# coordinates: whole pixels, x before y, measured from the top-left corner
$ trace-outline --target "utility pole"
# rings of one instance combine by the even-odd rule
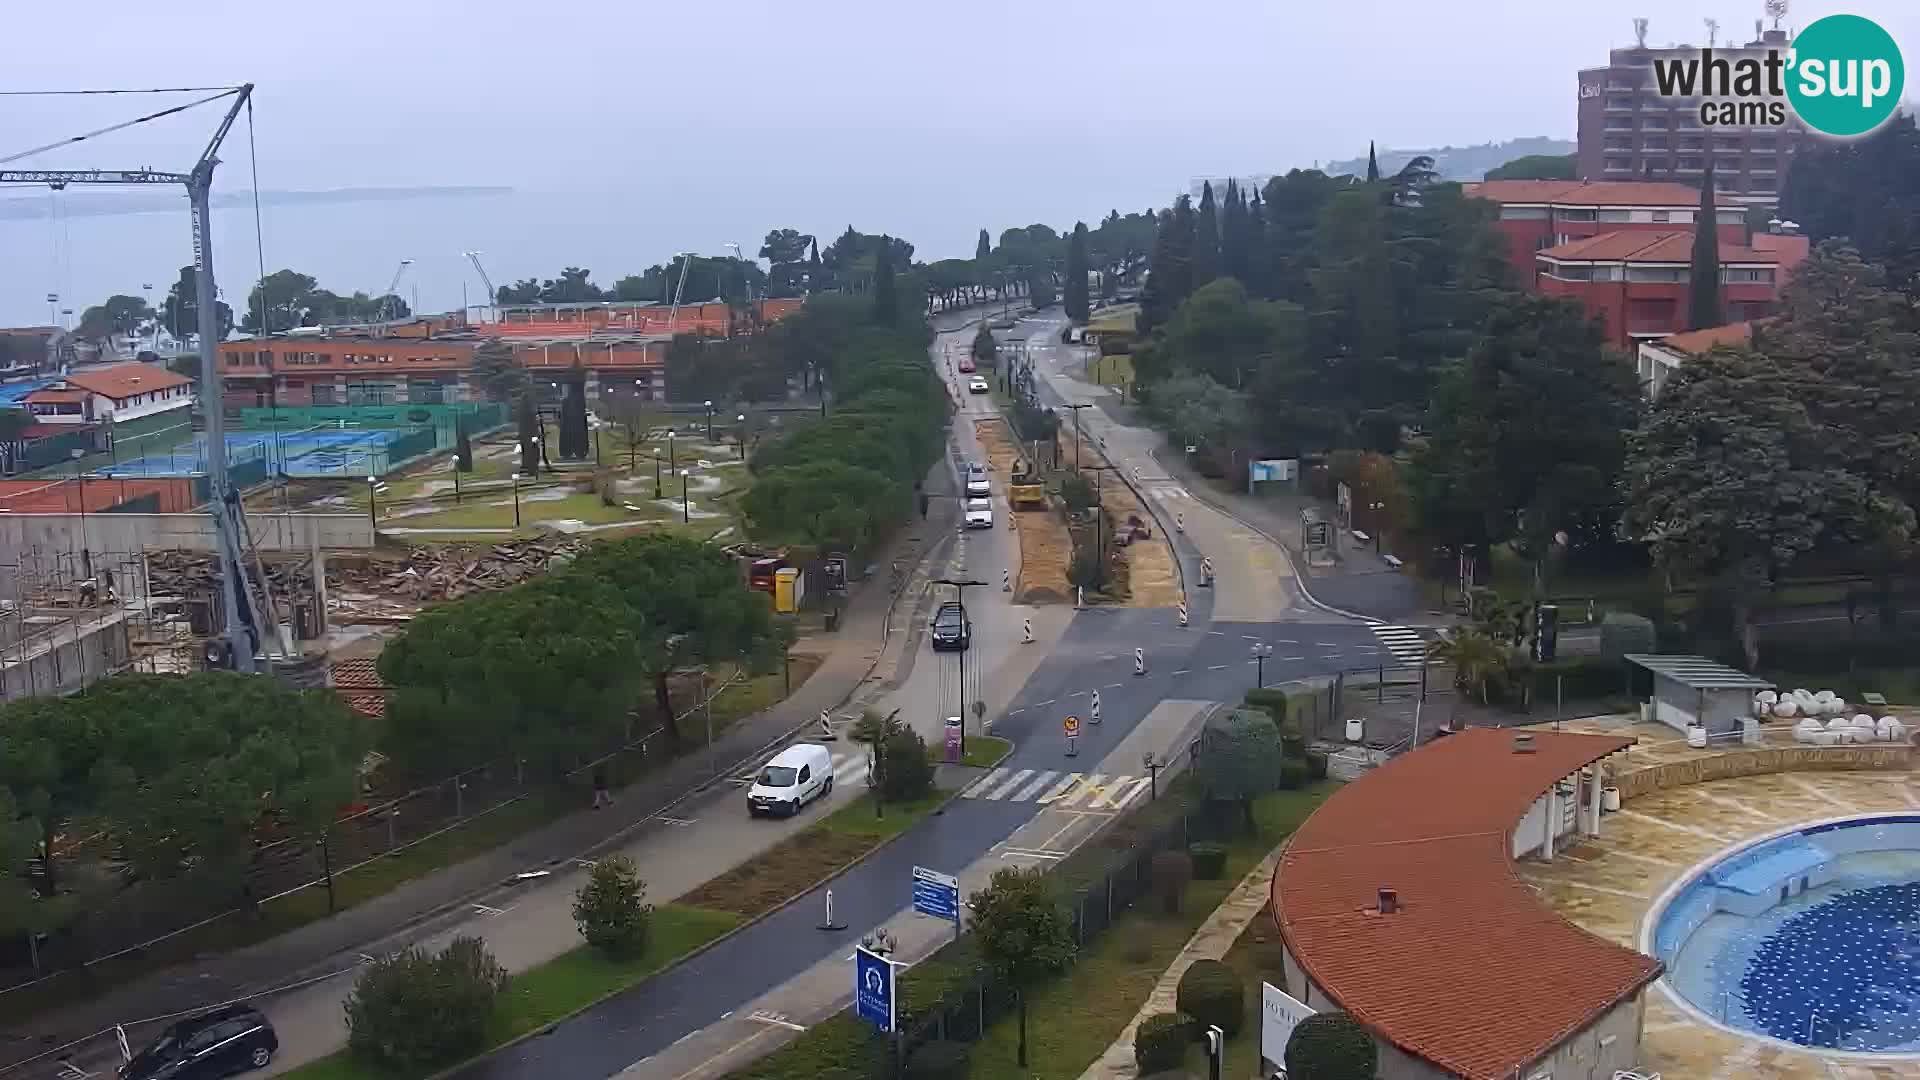
[[[1080,418],[1080,411],[1093,406],[1086,403],[1079,404],[1067,404],[1062,407],[1073,411],[1075,436],[1075,445],[1074,466],[1077,474],[1081,468],[1080,446],[1082,439],[1082,434]]]
[[[985,586],[987,582],[971,579],[942,578],[933,580],[933,584],[952,586],[956,589],[956,599],[960,606],[962,625],[968,636],[968,647],[960,650],[958,664],[959,691],[957,698],[961,724],[963,753],[966,734],[965,723],[970,704],[967,700],[966,655],[970,648],[970,625],[964,604],[964,590],[969,587]]]

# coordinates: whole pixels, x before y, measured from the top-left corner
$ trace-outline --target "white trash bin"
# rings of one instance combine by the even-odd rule
[[[1364,737],[1364,722],[1362,718],[1354,717],[1345,721],[1345,737],[1347,741],[1355,743],[1361,742]]]

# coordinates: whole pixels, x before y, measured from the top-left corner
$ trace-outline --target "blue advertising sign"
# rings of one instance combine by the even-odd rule
[[[912,905],[914,912],[957,922],[959,918],[959,881],[956,877],[917,866],[912,870]]]
[[[863,947],[857,947],[855,953],[855,982],[856,1016],[873,1024],[882,1032],[893,1032],[895,1023],[895,983],[893,967],[886,958]]]

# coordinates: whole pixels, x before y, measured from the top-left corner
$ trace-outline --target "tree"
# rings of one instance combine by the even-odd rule
[[[1251,301],[1244,286],[1237,280],[1221,279],[1195,290],[1177,310],[1150,346],[1150,355],[1135,357],[1136,373],[1155,380],[1182,367],[1201,374],[1226,387],[1241,390],[1251,387],[1262,370],[1276,364],[1298,364],[1307,346],[1307,321],[1300,307],[1289,302]]]
[[[473,457],[469,431],[465,415],[459,415],[455,419],[456,439],[455,453],[456,469],[461,472],[473,472]]]
[[[1205,286],[1219,275],[1221,268],[1220,234],[1218,212],[1213,190],[1210,182],[1203,182],[1203,189],[1194,226],[1193,261],[1193,285],[1195,289]]]
[[[492,337],[482,341],[474,352],[474,377],[488,400],[499,402],[509,401],[524,393],[530,382],[528,372],[521,363],[512,344],[500,338]]]
[[[1691,258],[1688,317],[1688,329],[1700,329],[1722,325],[1724,320],[1721,298],[1720,267],[1716,219],[1713,162],[1709,155],[1702,183],[1699,207],[1696,213]]]
[[[1237,709],[1207,726],[1200,770],[1201,782],[1208,798],[1213,801],[1238,803],[1241,809],[1245,828],[1254,829],[1253,804],[1256,796],[1275,789],[1281,765],[1282,750],[1278,728],[1271,714],[1261,709]]]
[[[542,457],[540,439],[543,430],[530,389],[523,389],[515,399],[517,434],[520,458],[520,472],[527,477],[535,477],[539,475]]]
[[[907,494],[885,474],[861,466],[830,461],[815,461],[772,469],[764,473],[742,498],[741,508],[755,536],[796,538],[820,548],[861,549],[876,537],[877,529],[898,511]]]
[[[477,937],[460,936],[436,954],[416,945],[374,960],[364,968],[344,1005],[351,1055],[376,1068],[423,1074],[478,1051],[484,1045],[496,1002],[508,985],[508,974]]]
[[[806,283],[808,249],[814,238],[790,228],[769,230],[757,255],[769,263],[767,296],[790,297],[803,295]]]
[[[1920,132],[1911,113],[1897,115],[1871,135],[1850,141],[1820,140],[1795,156],[1777,216],[1797,222],[1815,242],[1839,238],[1857,249],[1866,261],[1883,266],[1889,286],[1920,298]]]
[[[116,294],[99,304],[84,310],[75,331],[76,336],[96,343],[105,351],[116,338],[138,338],[159,316],[141,297]]]
[[[1514,159],[1487,171],[1484,175],[1484,180],[1573,180],[1578,178],[1575,154],[1559,155],[1527,155]]]
[[[577,355],[574,362],[563,377],[559,425],[560,455],[567,460],[583,460],[592,454],[587,418],[585,372]]]
[[[808,295],[825,287],[828,279],[824,270],[818,247],[817,238],[810,238],[810,250],[807,273],[807,291]]]
[[[903,728],[887,736],[881,748],[880,757],[885,763],[881,778],[880,797],[891,802],[909,802],[924,798],[933,790],[934,770],[929,760],[925,741],[910,729]]]
[[[1367,161],[1366,182],[1370,184],[1379,182],[1381,178],[1381,172],[1376,155],[1374,143],[1370,140]]]
[[[1464,693],[1478,696],[1483,705],[1489,704],[1494,686],[1504,686],[1511,658],[1508,647],[1480,627],[1457,627],[1448,631],[1430,647],[1429,656],[1434,662],[1453,667],[1455,688]]]
[[[881,236],[875,245],[875,269],[873,279],[873,321],[883,325],[892,325],[899,317],[898,302],[895,293],[894,264],[889,252],[892,238]]]
[[[646,887],[632,859],[615,854],[595,860],[586,881],[575,892],[572,909],[578,932],[593,947],[612,959],[627,960],[640,956],[646,947],[653,908],[644,902]]]
[[[177,342],[199,335],[197,280],[195,268],[190,265],[182,268],[178,279],[170,288],[161,310],[165,325]],[[222,341],[231,334],[234,324],[232,309],[224,302],[215,300],[216,332]]]
[[[1759,662],[1750,609],[1758,593],[1814,546],[1858,537],[1911,525],[1911,513],[1871,492],[1863,478],[1839,466],[1831,441],[1810,416],[1803,388],[1793,374],[1752,350],[1721,348],[1691,359],[1667,384],[1628,444],[1625,472],[1627,534],[1649,543],[1656,565],[1674,578],[1717,583],[1729,598],[1732,626],[1750,668]]]
[[[1247,221],[1248,207],[1236,180],[1229,178],[1220,210],[1221,230],[1220,242],[1221,256],[1221,268],[1223,275],[1239,282],[1245,287],[1251,288]]]
[[[972,894],[967,903],[973,914],[973,930],[982,960],[999,982],[1017,992],[1019,1029],[1017,1064],[1024,1069],[1027,1065],[1027,992],[1045,979],[1064,970],[1071,963],[1076,951],[1071,918],[1056,897],[1052,883],[1039,869],[1004,868],[994,872],[987,887]]]
[[[1302,1019],[1290,1035],[1284,1050],[1284,1063],[1289,1080],[1374,1080],[1378,1066],[1378,1050],[1371,1033],[1347,1013],[1335,1011],[1317,1013]]]
[[[1088,292],[1088,250],[1089,234],[1084,222],[1077,222],[1072,232],[1066,265],[1064,289],[1064,302],[1066,313],[1073,322],[1084,324],[1087,320],[1090,308]]]
[[[992,246],[988,230],[983,228],[979,231],[974,259],[978,262],[984,262],[990,259],[992,255]]]
[[[993,367],[997,360],[997,343],[991,330],[984,320],[978,327],[970,347],[971,355],[978,367]]]
[[[1171,319],[1175,311],[1192,291],[1194,283],[1194,228],[1193,214],[1187,196],[1179,196],[1171,210],[1160,214],[1150,261],[1149,272],[1143,294],[1140,330],[1143,334]]]
[[[1246,265],[1244,282],[1250,295],[1263,298],[1272,298],[1272,255],[1266,220],[1265,207],[1260,189],[1256,188],[1251,191],[1246,211],[1244,236],[1241,241]]]
[[[5,791],[18,828],[30,838],[36,868],[30,880],[41,899],[52,899],[59,891],[64,863],[56,840],[77,819],[96,815],[102,804],[101,786],[95,782],[95,772],[106,758],[106,736],[74,711],[67,698],[28,697],[0,706],[0,723],[8,733],[6,752],[0,754],[0,789]]]

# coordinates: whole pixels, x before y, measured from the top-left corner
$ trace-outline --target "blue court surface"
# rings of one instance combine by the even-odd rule
[[[17,406],[21,400],[34,391],[50,385],[59,380],[53,378],[40,378],[0,384],[0,408]]]
[[[389,444],[411,433],[401,429],[373,429],[357,431],[249,432],[225,435],[229,466],[235,468],[262,461],[268,474],[282,473],[296,477],[361,477],[385,474],[396,462],[390,460]],[[204,433],[166,452],[158,452],[123,461],[96,470],[95,475],[132,476],[166,476],[206,472]]]

